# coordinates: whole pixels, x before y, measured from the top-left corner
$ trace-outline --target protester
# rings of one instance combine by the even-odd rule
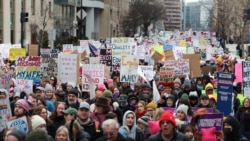
[[[43,129],[35,129],[33,130],[27,134],[25,141],[54,141],[53,138],[52,138],[48,136],[46,131]]]
[[[69,136],[69,132],[67,128],[64,126],[60,126],[56,131],[55,137],[55,141],[71,141]]]
[[[22,131],[20,130],[14,130],[10,132],[6,137],[6,141],[25,141],[26,134]]]
[[[74,108],[69,107],[69,108],[63,111],[64,115],[65,122],[68,122],[73,120],[76,119],[77,115],[77,110]]]
[[[70,121],[69,121],[65,124],[65,128],[66,126],[69,132],[69,135],[70,141],[90,141],[90,135],[86,132],[84,130],[78,122],[74,119]]]

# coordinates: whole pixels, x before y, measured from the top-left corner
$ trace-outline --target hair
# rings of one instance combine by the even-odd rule
[[[105,115],[105,120],[109,119],[113,119],[117,118],[117,114],[113,113],[114,112],[110,112]]]
[[[39,117],[42,111],[42,109],[45,109],[47,112],[47,108],[45,106],[41,105],[38,106],[33,109],[32,115],[39,115]],[[45,119],[45,120],[48,126],[51,122],[52,124],[52,121],[48,118]]]
[[[37,104],[39,100],[40,100],[43,106],[47,106],[45,101],[44,98],[38,97],[36,98]]]
[[[63,126],[61,126],[56,130],[56,134],[57,136],[58,132],[63,131],[67,134],[67,140],[70,141],[71,141],[69,136],[69,132],[67,128],[66,127],[62,125]],[[55,137],[56,139],[56,136]]]
[[[2,136],[3,134],[2,139],[4,140],[8,131],[12,132],[13,131],[18,129],[15,128],[7,128],[2,131],[3,132]]]
[[[164,109],[162,108],[157,108],[155,111],[154,116],[153,114],[153,119],[154,121],[158,121],[163,113],[164,113]]]
[[[194,134],[194,130],[192,126],[188,124],[182,124],[179,131],[184,134],[189,131],[193,132]]]
[[[247,99],[250,103],[250,98],[247,97],[243,100],[241,108],[243,110],[244,114],[250,114],[248,111],[247,113],[247,109],[249,109],[250,107],[244,107],[244,103]]]
[[[60,104],[64,105],[66,111],[67,107],[66,104],[62,102],[58,102],[55,107],[55,110],[53,111],[50,119],[53,121],[56,121],[54,120],[58,117],[57,112],[57,108]]]
[[[34,129],[36,130],[31,130],[27,135],[25,139],[25,141],[35,141],[33,140],[40,141],[49,141],[48,134],[47,136],[46,130],[42,129]]]
[[[112,126],[116,128],[117,129],[119,129],[119,124],[116,120],[112,119],[109,119],[105,120],[102,124],[102,129],[103,129],[108,126]]]
[[[83,130],[82,126],[75,120],[72,120],[68,122],[65,124],[66,129],[67,128],[69,132],[69,137],[71,140],[72,141],[77,141],[77,139],[80,135],[82,130]]]
[[[53,78],[54,78],[54,83],[52,85],[55,89],[57,85],[57,77],[53,76],[51,76],[50,79]]]
[[[147,109],[146,106],[146,102],[142,100],[139,100],[137,104],[136,103],[137,107],[140,102],[144,107],[145,111]],[[135,113],[137,113],[138,112],[136,107]]]

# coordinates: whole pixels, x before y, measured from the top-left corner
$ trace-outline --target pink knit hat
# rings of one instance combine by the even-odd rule
[[[113,83],[113,79],[107,79],[106,82],[108,85],[112,83]]]
[[[19,99],[15,104],[15,105],[19,105],[20,106],[27,112],[29,112],[30,107],[27,101],[23,99]]]
[[[104,84],[100,83],[99,85],[98,83],[97,90],[102,91],[104,91],[106,88]]]

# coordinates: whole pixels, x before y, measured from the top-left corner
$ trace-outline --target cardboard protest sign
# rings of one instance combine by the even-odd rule
[[[175,76],[182,75],[189,75],[190,73],[189,60],[187,59],[182,59],[180,60],[168,60],[164,62],[164,67],[169,69],[173,69],[174,71]]]
[[[140,65],[137,67],[140,67],[147,81],[151,81],[154,77],[155,73],[153,70],[153,66],[146,66]]]
[[[82,75],[82,80],[83,88],[82,86],[83,91],[89,91],[90,89],[89,81],[88,80],[85,76],[85,74],[89,75],[91,78],[94,84],[97,85],[103,83],[104,83],[104,65],[102,64],[83,64],[82,67],[83,68],[82,72],[83,76]]]
[[[8,93],[6,89],[0,89],[0,92],[5,92],[5,95],[1,94],[0,99],[0,131],[4,131],[2,130],[4,129],[8,126],[6,124],[9,119],[10,119],[12,115],[10,105],[9,97]]]
[[[33,93],[33,80],[19,79],[17,79],[17,85],[21,90],[22,92],[26,92],[26,94],[30,94]]]
[[[36,84],[40,84],[40,76],[41,70],[40,65],[41,67],[40,57],[38,56],[28,56],[26,57],[18,57],[16,61],[16,79],[21,79],[34,80],[32,81]]]
[[[101,64],[105,64],[107,66],[112,66],[112,49],[100,49],[100,62]]]
[[[28,125],[27,120],[25,116],[22,116],[24,117],[18,118],[17,119],[7,122],[7,127],[10,128],[15,128],[24,132],[27,134],[28,132]]]
[[[13,78],[15,78],[15,72],[11,71],[9,71],[6,73],[3,72],[0,76],[0,88],[9,89],[11,80]]]
[[[96,86],[94,82],[93,81],[92,77],[87,74],[83,74],[83,76],[87,79],[88,83],[89,84],[84,86],[86,87],[84,89],[89,91],[90,97],[90,99],[93,99],[95,96],[95,92]]]
[[[156,51],[155,51],[152,56],[151,56],[154,61],[157,62],[161,61],[162,60],[164,56],[158,52]]]
[[[125,82],[136,83],[137,81],[137,68],[139,64],[139,58],[138,60],[137,56],[131,55],[122,55],[121,59],[121,63],[120,78],[120,82]]]
[[[9,54],[10,52],[9,56],[9,60],[13,61],[17,59],[17,57],[22,57],[26,56],[26,49],[24,48],[10,48]]]
[[[10,55],[9,51],[11,47],[11,44],[0,44],[0,54],[2,58],[9,58],[9,53]]]
[[[170,49],[165,51],[164,50],[165,56],[165,60],[175,60],[175,57],[172,49]]]
[[[121,37],[119,38],[112,38],[112,71],[120,71],[121,57],[123,55],[130,55],[131,53],[131,46],[132,48],[131,43],[134,41],[130,41],[132,40],[126,37]]]
[[[236,64],[235,65],[235,82],[242,82],[242,63],[238,63]]]
[[[232,73],[227,73],[219,72],[217,76],[218,80],[218,84],[217,102],[216,106],[219,111],[223,113],[224,113],[225,116],[229,116],[232,113],[233,109],[233,90],[233,85],[234,77]],[[226,107],[228,108],[225,108]]]
[[[216,131],[222,131],[223,127],[223,114],[221,113],[217,114],[207,114],[201,115],[198,121],[198,131],[201,131],[201,128],[205,128],[214,127],[216,128]]]
[[[73,45],[71,44],[63,44],[63,54],[69,54],[73,52]]]
[[[242,64],[243,62],[242,66],[243,74],[243,93],[245,97],[249,97],[250,95],[250,61],[243,61]]]
[[[201,76],[200,61],[200,55],[198,54],[183,54],[183,59],[189,59],[190,72],[190,76],[193,77],[199,77]]]
[[[31,44],[28,46],[28,50],[29,54],[28,52],[29,56],[38,56],[38,49],[39,49],[37,44]]]
[[[78,82],[79,74],[79,56],[76,54],[60,54],[58,57],[58,81],[59,83],[72,82]]]

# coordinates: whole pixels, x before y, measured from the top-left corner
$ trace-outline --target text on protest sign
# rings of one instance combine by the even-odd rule
[[[122,55],[121,60],[121,65],[120,78],[120,82],[125,82],[136,83],[137,79],[137,68],[139,64],[139,60],[138,60],[137,56],[131,55]]]
[[[243,63],[242,65],[243,69],[242,67],[243,73],[243,92],[245,97],[250,96],[250,62],[248,61],[244,61],[241,63]]]
[[[22,90],[21,91],[28,93],[26,94],[29,94],[33,93],[33,80],[18,79],[17,78],[17,83],[18,87]]]
[[[10,105],[9,96],[6,89],[0,89],[1,92],[5,92],[5,95],[2,94],[0,97],[0,131],[4,131],[2,130],[6,128],[6,122],[10,119],[12,115]]]
[[[174,73],[176,76],[181,75],[188,75],[190,74],[190,70],[189,61],[188,59],[181,59],[179,60],[168,60],[164,62],[164,67],[171,69],[175,70],[174,71]]]
[[[219,113],[220,114],[207,114],[201,115],[198,121],[198,131],[201,131],[201,128],[206,128],[215,127],[216,129],[216,131],[222,131],[223,127],[223,114]]]
[[[24,116],[20,118],[17,118],[17,119],[7,122],[8,129],[9,128],[15,128],[22,131],[26,133],[28,133],[29,129],[28,131],[28,125],[27,120],[25,116]]]
[[[107,66],[112,66],[112,49],[101,49],[100,52],[100,62],[101,64],[105,64]]]

